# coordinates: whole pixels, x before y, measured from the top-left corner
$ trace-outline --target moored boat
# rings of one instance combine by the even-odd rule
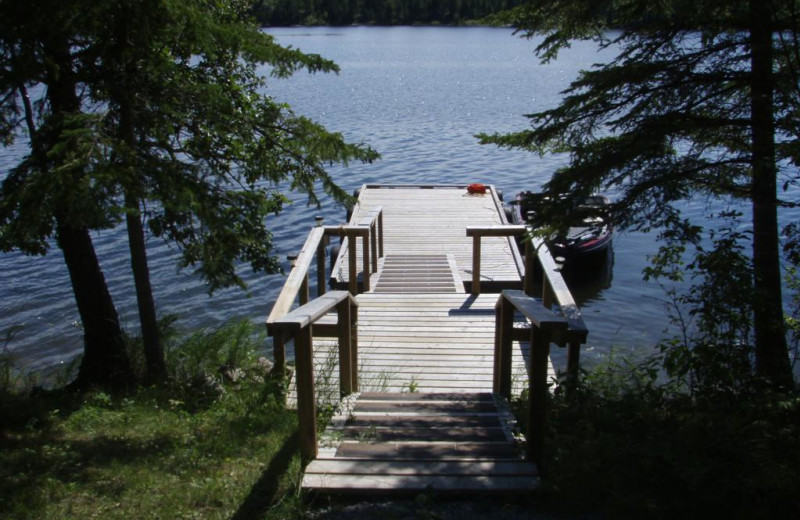
[[[609,199],[602,195],[594,195],[586,198],[580,206],[578,221],[573,223],[565,232],[552,234],[546,241],[554,258],[561,263],[583,259],[592,258],[608,251],[612,241],[613,227],[609,220],[607,209],[611,203]],[[511,222],[515,224],[526,224],[535,220],[543,195],[530,191],[525,191],[517,194],[514,200],[510,203],[508,212]]]

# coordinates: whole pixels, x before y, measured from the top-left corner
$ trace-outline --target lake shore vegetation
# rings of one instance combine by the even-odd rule
[[[412,1],[392,0],[258,0],[252,8],[253,15],[262,26],[329,25],[337,26],[350,25],[465,25],[479,23],[487,16],[523,4],[522,0],[416,0]]]
[[[180,252],[179,267],[193,269],[211,291],[222,287],[245,286],[236,268],[247,264],[256,272],[276,273],[281,270],[272,246],[271,219],[289,200],[283,189],[307,194],[309,203],[318,203],[317,189],[339,203],[350,199],[328,174],[327,165],[354,161],[371,162],[379,155],[365,144],[351,143],[265,94],[264,67],[274,79],[298,72],[338,72],[338,67],[327,59],[280,46],[251,20],[248,2],[160,1],[93,2],[39,0],[27,3],[0,1],[0,139],[5,147],[19,139],[30,148],[0,183],[0,250],[43,256],[56,245],[65,258],[84,333],[84,354],[73,386],[123,392],[137,385],[123,341],[120,320],[92,241],[92,231],[110,229],[126,221],[149,381],[164,377],[163,351],[157,335],[156,312],[149,276],[145,234],[166,241]]]
[[[297,422],[294,412],[284,407],[285,379],[271,374],[271,364],[257,354],[263,340],[248,322],[232,322],[218,329],[179,337],[168,328],[162,329],[169,379],[156,385],[143,386],[125,396],[113,395],[99,389],[81,393],[60,389],[45,391],[7,385],[0,389],[0,408],[3,418],[0,434],[3,462],[0,466],[0,517],[18,519],[111,518],[284,518],[282,501],[297,509],[297,482],[301,469],[296,436]]]
[[[596,192],[615,193],[609,217],[619,228],[659,231],[663,246],[646,273],[646,277],[689,281],[684,272],[692,271],[692,289],[676,298],[689,307],[687,317],[698,318],[680,347],[702,346],[738,349],[763,381],[781,388],[795,387],[787,320],[793,309],[784,307],[783,286],[787,273],[782,266],[794,259],[781,253],[781,246],[790,251],[797,240],[796,223],[780,221],[782,211],[796,207],[798,168],[796,112],[799,86],[798,5],[794,1],[615,2],[541,1],[514,9],[503,17],[524,37],[537,40],[535,51],[542,62],[552,61],[575,40],[588,40],[614,52],[614,58],[581,73],[565,92],[557,107],[529,115],[531,129],[509,134],[480,135],[482,142],[541,154],[564,153],[570,156],[569,166],[558,169],[544,187],[544,202],[533,224],[564,228],[579,213],[583,199]],[[718,204],[702,221],[686,218],[682,209],[691,204],[709,207],[709,200]],[[626,29],[608,31],[608,21],[595,15],[612,10],[616,25]],[[728,312],[708,315],[705,308],[721,310],[722,301],[730,306]]]
[[[285,408],[286,380],[273,374],[271,364],[259,355],[264,340],[248,322],[233,322],[217,329],[179,336],[167,320],[161,320],[169,380],[119,397],[100,390],[81,393],[13,386],[14,378],[3,378],[0,390],[0,447],[5,455],[0,470],[0,516],[23,520],[77,517],[113,519],[154,518],[317,519],[399,514],[403,518],[451,518],[453,511],[479,518],[711,518],[797,518],[800,504],[795,488],[800,475],[800,393],[761,391],[745,373],[720,369],[719,359],[695,363],[693,373],[674,370],[664,354],[634,360],[614,353],[584,373],[579,387],[568,393],[557,387],[549,402],[546,459],[541,487],[528,495],[476,503],[474,499],[450,501],[431,491],[411,500],[387,501],[383,498],[358,504],[339,500],[310,500],[299,491],[303,465],[299,452],[295,411]],[[511,403],[520,418],[525,418],[526,395]],[[331,408],[321,407],[320,429]]]

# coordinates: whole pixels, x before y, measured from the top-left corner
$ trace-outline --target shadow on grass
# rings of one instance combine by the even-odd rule
[[[295,432],[286,439],[279,451],[275,453],[269,465],[257,482],[253,485],[248,495],[230,520],[245,520],[262,517],[271,506],[275,504],[280,488],[281,479],[289,468],[293,457],[297,452],[299,445],[299,432]]]

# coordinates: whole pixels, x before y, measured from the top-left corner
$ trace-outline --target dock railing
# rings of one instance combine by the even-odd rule
[[[316,401],[314,375],[313,342],[314,323],[330,312],[335,309],[337,314],[337,332],[339,352],[340,395],[347,395],[358,390],[357,302],[348,291],[331,291],[273,321],[270,326],[275,342],[283,345],[293,338],[295,347],[295,373],[299,427],[299,441],[301,454],[307,460],[314,460],[317,455]]]
[[[526,438],[529,458],[541,468],[543,460],[544,430],[548,389],[547,380],[550,343],[566,333],[568,328],[568,320],[545,308],[541,302],[532,298],[521,291],[505,290],[501,294],[496,305],[496,317],[493,391],[507,399],[511,399],[512,347],[515,312],[519,312],[529,321],[531,326],[528,332],[531,349],[530,368],[528,381],[529,397]]]
[[[466,227],[466,235],[473,238],[472,294],[481,294],[481,242],[483,237],[512,237],[525,236],[525,252],[521,274],[523,278],[523,292],[529,296],[534,296],[534,283],[535,261],[537,257],[543,272],[541,303],[545,309],[552,309],[554,303],[559,306],[561,316],[567,320],[567,331],[559,336],[558,346],[567,347],[567,361],[566,374],[568,387],[573,386],[578,377],[580,360],[580,346],[585,343],[588,332],[581,315],[580,311],[549,250],[541,237],[535,236],[527,226],[523,225],[506,225],[476,226]],[[523,337],[514,337],[519,340],[528,339]]]
[[[327,282],[326,259],[326,248],[330,241],[330,236],[337,236],[349,241],[349,244],[355,244],[358,237],[362,238],[363,263],[362,290],[369,291],[370,274],[377,271],[379,257],[383,257],[383,208],[378,208],[354,225],[322,226],[322,218],[317,218],[317,225],[312,228],[299,254],[291,257],[292,268],[266,322],[268,334],[273,337],[273,357],[276,371],[284,370],[286,361],[285,350],[286,341],[280,341],[274,330],[274,324],[288,314],[297,300],[301,307],[310,301],[309,272],[312,264],[316,258],[317,270],[317,297],[325,295]],[[353,295],[358,293],[356,255],[356,247],[351,247],[349,253],[348,269],[350,275],[349,292]],[[338,328],[322,323],[315,326],[315,332],[318,337],[336,337]],[[331,267],[332,272],[338,268],[338,264]]]

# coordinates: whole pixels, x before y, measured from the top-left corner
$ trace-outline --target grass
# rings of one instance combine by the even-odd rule
[[[0,446],[3,456],[0,466],[0,518],[16,519],[102,518],[107,519],[154,518],[287,518],[299,510],[297,493],[301,464],[297,454],[296,417],[282,405],[283,381],[271,377],[255,357],[257,341],[253,341],[246,324],[233,324],[221,330],[195,335],[170,350],[171,382],[163,386],[142,389],[128,397],[113,397],[101,392],[78,395],[55,391],[23,394],[4,389],[0,398]]]
[[[5,364],[0,371],[0,451],[0,518],[19,519],[101,518],[106,519],[297,519],[317,515],[298,490],[303,468],[298,453],[296,414],[283,405],[286,381],[272,376],[267,365],[256,356],[260,342],[246,323],[233,323],[221,329],[168,341],[170,382],[117,398],[101,392],[71,394],[60,391],[12,392]],[[611,518],[800,518],[800,496],[795,492],[800,478],[800,395],[747,387],[733,394],[729,387],[710,385],[697,390],[661,380],[652,359],[637,363],[613,358],[584,375],[581,386],[569,397],[558,391],[551,397],[543,484],[534,496],[525,497],[537,511]],[[328,397],[336,397],[334,354],[329,352],[319,378],[328,383]],[[414,510],[418,518],[435,518],[438,504],[426,504]],[[333,411],[333,405],[319,406],[323,419]],[[522,419],[524,399],[512,403]],[[375,431],[367,430],[362,441],[374,440]]]

